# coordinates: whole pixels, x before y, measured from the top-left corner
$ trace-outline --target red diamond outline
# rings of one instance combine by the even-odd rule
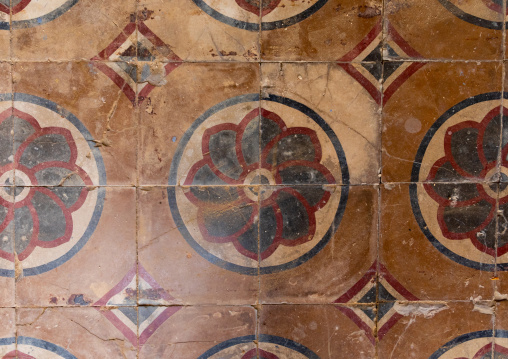
[[[361,84],[378,104],[384,106],[391,97],[406,80],[427,63],[424,62],[414,62],[409,66],[381,93],[376,86],[354,67],[352,63],[345,63],[353,60],[365,50],[378,36],[382,29],[382,20],[379,20],[367,35],[349,52],[338,60],[337,64],[343,68],[350,75]],[[388,33],[396,44],[408,55],[413,58],[424,59],[421,55],[407,43],[391,24],[387,23]]]
[[[171,50],[167,44],[148,28],[141,20],[140,22],[130,22],[118,36],[102,51],[91,59],[93,65],[111,79],[122,91],[134,105],[140,105],[146,98],[149,94],[156,86],[149,83],[147,83],[137,96],[134,89],[115,71],[105,64],[103,61],[109,61],[109,57],[133,34],[136,29],[156,47],[168,48],[170,54],[165,58],[173,62],[167,63],[164,67],[167,76],[175,69],[182,64],[181,59]]]

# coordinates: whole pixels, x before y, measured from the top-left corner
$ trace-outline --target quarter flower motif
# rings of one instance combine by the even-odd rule
[[[501,166],[497,166],[501,135],[501,120],[504,127],[508,126],[507,116],[508,110],[504,109],[501,115],[499,108],[495,108],[487,114],[481,122],[467,121],[449,127],[446,131],[444,142],[444,149],[445,155],[434,163],[424,185],[425,190],[439,205],[437,217],[440,228],[445,238],[452,240],[460,240],[469,239],[479,250],[492,256],[501,255],[508,252],[508,233],[500,233],[496,245],[496,222],[495,218],[496,202],[499,195],[499,209],[504,212],[508,205],[508,159],[508,138],[503,137],[501,157]]]
[[[69,130],[61,127],[42,127],[35,118],[21,111],[12,108],[0,114],[0,184],[4,187],[0,187],[0,257],[14,262],[16,255],[19,260],[25,260],[36,247],[53,248],[69,241],[73,228],[72,214],[82,206],[89,191],[85,188],[93,183],[85,171],[76,163],[77,155],[76,144]]]
[[[316,227],[316,212],[328,202],[331,193],[322,186],[336,183],[333,174],[321,163],[322,151],[319,139],[315,131],[305,127],[288,127],[277,114],[264,109],[255,109],[246,115],[238,125],[230,123],[216,125],[206,130],[202,139],[202,159],[192,166],[183,184],[191,187],[185,196],[198,208],[197,219],[202,236],[209,242],[218,243],[232,242],[238,252],[251,259],[267,259],[280,245],[297,246],[312,240]]]

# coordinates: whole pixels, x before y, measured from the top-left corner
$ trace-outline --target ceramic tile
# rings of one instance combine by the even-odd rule
[[[366,1],[360,0],[336,1],[332,0],[326,1],[284,1],[265,1],[261,22],[261,26],[264,31],[261,32],[261,56],[262,60],[289,61],[332,61],[343,60],[344,55],[351,55],[364,42],[381,35],[381,25],[382,1]]]
[[[137,354],[136,346],[132,345],[96,308],[22,308],[17,310],[16,320],[17,326],[17,354],[16,358],[28,358],[32,357],[51,358],[55,357],[70,358],[97,358],[105,355],[109,358],[124,358],[135,359]]]
[[[334,306],[312,305],[263,305],[260,311],[259,322],[259,357],[265,357],[276,356],[284,358],[319,358],[328,359],[340,357],[346,357],[368,359],[375,357],[375,346],[370,340],[368,335],[362,331],[340,310]]]
[[[140,348],[139,359],[172,358],[191,359],[198,358],[231,358],[242,357],[256,348],[256,312],[252,307],[232,306],[216,306],[174,307],[177,311],[158,328]]]
[[[0,355],[4,356],[11,353],[15,352],[16,348],[16,314],[14,308],[0,308],[0,317],[2,321],[2,326],[0,332],[1,337],[0,342],[1,343],[0,350]]]
[[[262,275],[260,279],[260,294],[262,303],[274,303],[329,304],[341,298],[338,302],[343,302],[344,296],[367,272],[373,273],[372,286],[375,294],[375,280],[377,252],[378,210],[378,188],[369,186],[339,187],[326,188],[310,186],[272,188],[273,204],[267,201],[261,201],[260,230],[260,270]],[[375,304],[375,298],[367,303]]]
[[[383,182],[401,182],[442,181],[455,182],[492,180],[492,169],[496,167],[501,125],[500,116],[501,97],[500,92],[501,86],[500,77],[502,69],[499,63],[427,63],[404,82],[383,107],[382,162],[383,166],[382,175]],[[476,139],[481,137],[484,141],[482,146],[474,147]],[[453,170],[447,171],[449,164],[453,162]],[[422,100],[415,101],[415,97]]]
[[[475,190],[481,190],[485,184],[386,184],[381,187],[381,223],[380,260],[387,270],[400,284],[401,289],[411,294],[414,300],[466,300],[474,298],[492,299],[494,290],[496,245],[495,217],[496,204],[485,200],[471,201],[464,200],[462,196],[467,196]],[[437,193],[448,194],[451,188],[457,202],[465,202],[455,206],[451,203],[452,199],[441,200]],[[408,270],[408,263],[414,269]],[[477,206],[484,206],[480,211]]]
[[[44,187],[30,187],[30,192],[20,206],[15,209],[14,224],[15,242],[19,252],[16,264],[16,302],[18,306],[80,306],[103,305],[96,302],[117,286],[136,265],[136,216],[135,201],[136,191],[132,188],[79,188],[79,192],[73,187],[60,187],[55,189]],[[120,303],[115,305],[136,305],[136,287],[134,283],[134,297],[131,303]],[[122,254],[112,257],[113,252]]]
[[[44,168],[43,162],[53,161],[66,162],[62,167],[66,170],[48,170],[41,174],[34,174],[37,179],[32,185],[56,185],[60,184],[77,186],[110,185],[132,185],[136,183],[137,127],[138,120],[136,110],[128,99],[110,79],[100,72],[90,62],[68,62],[64,63],[18,63],[14,65],[14,89],[13,105],[23,120],[19,125],[18,137],[19,146],[15,161],[33,171],[39,167]],[[43,151],[37,150],[37,142],[45,142]],[[70,171],[77,172],[78,176],[67,177]],[[90,171],[95,171],[95,177]]]
[[[399,357],[426,358],[474,358],[489,357],[493,342],[493,313],[484,313],[479,305],[485,305],[479,302],[475,307],[472,303],[447,303],[409,304],[395,303],[394,306],[401,318],[379,342],[379,348],[378,357],[383,359]],[[416,333],[426,336],[426,340],[420,341]]]
[[[132,0],[119,0],[97,3],[91,0],[62,0],[54,1],[41,0],[37,1],[13,1],[18,4],[12,10],[12,54],[15,59],[24,61],[69,60],[88,60],[108,46],[130,22],[132,17],[136,18],[136,2]],[[25,7],[17,9],[20,4]]]
[[[256,258],[258,249],[258,227],[256,216],[259,211],[257,200],[253,201],[246,196],[249,187],[233,187],[218,186],[185,188],[175,187],[156,187],[149,190],[139,190],[139,215],[138,258],[139,262],[165,292],[172,296],[168,303],[191,305],[198,304],[255,304],[258,297],[258,262]],[[149,300],[149,296],[141,294],[140,303]]]
[[[386,45],[384,53],[387,58],[411,58],[420,57],[428,59],[454,59],[497,60],[502,59],[503,25],[503,2],[492,1],[435,0],[423,2],[412,0],[390,0],[385,3],[385,29],[387,38],[392,39],[398,37],[402,37],[414,53],[402,53]]]

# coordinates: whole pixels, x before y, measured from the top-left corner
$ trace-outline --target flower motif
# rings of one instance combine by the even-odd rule
[[[24,112],[12,108],[0,114],[0,184],[4,187],[0,187],[0,257],[14,262],[16,255],[19,260],[25,260],[36,247],[53,248],[69,241],[73,228],[72,213],[80,208],[86,199],[88,191],[85,186],[91,186],[92,182],[88,175],[76,162],[78,150],[70,130],[60,127],[41,127],[37,120]]]
[[[315,213],[329,201],[330,193],[323,189],[323,185],[336,183],[334,177],[326,167],[321,164],[322,152],[318,136],[314,130],[304,127],[289,128],[277,114],[263,109],[254,109],[237,125],[230,123],[216,125],[206,130],[202,139],[202,150],[203,158],[192,166],[183,184],[192,188],[185,195],[198,209],[197,217],[201,234],[208,242],[219,243],[232,242],[239,253],[253,259],[267,259],[280,245],[295,246],[308,242],[313,238],[316,227]]]
[[[501,359],[508,358],[508,349],[500,345],[496,344],[489,343],[480,349],[472,358],[473,359],[488,359],[486,358]],[[455,358],[458,359],[469,359],[464,357],[459,357],[461,358]]]
[[[507,158],[508,152],[507,139],[503,139],[502,160],[500,171],[497,165],[498,158],[501,126],[501,120],[504,126],[508,125],[507,116],[508,110],[504,108],[501,115],[499,108],[495,108],[487,114],[481,122],[466,121],[447,128],[444,143],[445,155],[434,163],[424,185],[425,191],[439,204],[438,215],[438,222],[443,235],[448,239],[455,240],[469,239],[479,250],[492,256],[501,255],[508,252],[508,234],[501,234],[496,245],[496,223],[495,218],[496,202],[499,195],[500,210],[504,210],[508,199],[508,163]]]

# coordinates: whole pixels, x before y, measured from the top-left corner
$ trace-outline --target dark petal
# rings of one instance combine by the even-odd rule
[[[206,202],[212,204],[222,204],[234,201],[238,199],[238,193],[236,187],[221,186],[214,186],[212,187],[191,187],[190,191],[195,197],[201,201]]]
[[[476,234],[476,238],[481,244],[490,249],[495,250],[496,246],[496,220],[494,217],[489,224],[484,228]]]
[[[310,161],[314,161],[315,157],[315,149],[310,137],[308,135],[300,134],[295,134],[293,135],[289,135],[282,138],[276,143],[268,153],[266,161],[274,166],[279,165],[287,161],[297,160]]]
[[[260,209],[260,230],[259,228],[260,236],[260,253],[263,253],[273,242],[275,238],[277,230],[277,223],[275,213],[273,207],[264,207]]]
[[[30,123],[23,119],[14,116],[12,125],[14,129],[14,151],[16,151],[19,147],[25,140],[36,132],[34,128]]]
[[[453,184],[447,183],[434,183],[429,185],[439,196],[445,199],[454,200],[458,202],[466,201],[475,198],[479,196],[477,189],[477,185],[472,183]]]
[[[502,141],[502,148],[504,149],[505,147],[508,143],[508,116],[503,116],[503,127],[502,132],[503,130]]]
[[[245,205],[241,207],[221,209],[216,207],[215,210],[206,211],[204,215],[204,224],[210,235],[217,237],[225,237],[233,235],[242,229],[249,221],[253,211],[252,205]]]
[[[22,253],[29,244],[32,238],[33,232],[33,220],[32,215],[27,207],[22,207],[15,210],[15,245],[17,254]]]
[[[65,233],[67,223],[61,207],[52,199],[45,194],[38,191],[37,190],[32,200],[39,219],[39,235],[38,239],[41,241],[52,241],[62,237]]]
[[[208,164],[207,164],[203,166],[196,172],[194,177],[192,181],[192,185],[227,185],[227,183],[225,182],[216,175],[210,168]]]
[[[26,167],[31,168],[41,163],[52,161],[56,161],[69,162],[71,155],[71,151],[66,139],[64,136],[57,134],[49,134],[38,137],[30,143],[24,151],[20,159],[20,163]]]
[[[441,182],[462,182],[466,180],[464,177],[455,170],[450,162],[445,162],[436,172],[434,178],[431,178],[430,181]]]
[[[13,253],[13,246],[12,239],[14,232],[14,223],[12,220],[0,234],[0,249],[8,253]],[[2,206],[0,206],[0,219],[1,217],[0,224],[1,222],[2,224],[5,219],[8,212],[8,209]]]
[[[321,187],[319,186],[299,186],[293,188],[298,191],[306,200],[310,206],[314,206],[318,204],[321,200],[325,194],[326,191]]]
[[[281,133],[281,130],[278,124],[271,120],[264,117],[262,117],[261,120],[261,142],[260,140],[261,145],[261,149],[263,149],[277,136]]]
[[[451,136],[451,153],[457,165],[470,174],[477,177],[483,169],[483,165],[480,161],[478,154],[477,142],[478,134],[478,129],[474,128],[465,128],[454,132]]]
[[[249,227],[249,229],[238,237],[238,242],[247,250],[257,255],[258,251],[258,227],[255,223]]]
[[[69,208],[76,203],[80,196],[83,191],[89,191],[83,187],[68,187],[62,186],[60,187],[49,187],[48,189],[57,195],[62,201],[67,208]]]
[[[499,146],[501,127],[501,116],[497,115],[488,123],[485,130],[482,144],[484,155],[489,163],[490,162],[496,161],[499,151]]]
[[[309,234],[309,217],[305,207],[296,197],[284,191],[281,191],[278,196],[276,201],[280,208],[283,219],[283,230],[282,237],[285,239],[296,239]]]
[[[12,143],[12,134],[11,134],[13,123],[13,116],[10,116],[3,121],[0,125],[0,165],[3,166],[12,163],[13,148]]]
[[[243,133],[241,141],[242,154],[248,166],[254,163],[259,162],[260,152],[259,120],[259,116],[250,121],[246,127]]]
[[[84,186],[85,184],[81,177],[72,171],[68,169],[60,167],[49,167],[36,172],[35,176],[39,184],[42,184],[46,186],[54,186],[59,185],[65,179],[63,186]]]
[[[210,137],[209,148],[211,159],[218,170],[227,176],[234,179],[238,179],[243,170],[238,161],[236,154],[236,132],[228,130],[224,130]]]
[[[328,184],[329,182],[323,174],[318,170],[314,168],[300,165],[296,165],[287,167],[279,171],[279,176],[280,174],[282,184]]]
[[[507,220],[508,216],[508,202],[507,204],[503,204],[499,206],[500,213],[501,211],[503,215],[499,217],[499,222],[498,247],[500,248],[508,244],[508,224]]]
[[[486,219],[489,215],[492,208],[491,204],[484,200],[482,200],[477,203],[469,206],[459,207],[453,207],[449,206],[444,209],[443,219],[449,232],[454,233],[466,233],[480,226]]]

